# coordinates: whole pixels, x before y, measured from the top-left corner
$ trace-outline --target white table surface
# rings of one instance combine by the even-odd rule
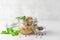
[[[60,21],[42,21],[38,23],[40,26],[45,26],[46,28],[46,32],[47,34],[41,37],[43,38],[40,38],[39,35],[36,39],[35,37],[37,37],[35,35],[31,35],[26,37],[25,36],[20,34],[21,35],[16,36],[12,37],[14,36],[8,35],[0,34],[0,40],[60,40]],[[1,32],[4,28],[3,25],[2,27],[0,23],[0,30]]]

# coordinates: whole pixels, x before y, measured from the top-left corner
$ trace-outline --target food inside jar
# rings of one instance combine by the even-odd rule
[[[21,33],[26,35],[29,34],[33,33],[32,26],[28,26],[28,27],[24,25],[20,26],[19,28],[21,31]]]
[[[39,30],[43,30],[43,27],[38,27],[37,29]]]

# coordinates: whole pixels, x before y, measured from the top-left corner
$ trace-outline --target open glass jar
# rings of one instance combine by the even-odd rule
[[[30,34],[34,32],[35,30],[36,25],[37,27],[37,22],[36,18],[34,19],[33,17],[27,16],[25,20],[20,20],[20,25],[19,29],[20,29],[22,34]]]
[[[36,29],[36,34],[41,35],[45,35],[46,34],[45,30],[46,32],[46,27],[40,26]]]

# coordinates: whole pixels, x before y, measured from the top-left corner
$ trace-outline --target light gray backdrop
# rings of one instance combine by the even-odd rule
[[[12,20],[17,16],[22,15],[35,16],[39,19],[37,20],[58,20],[56,21],[60,20],[60,0],[0,0],[0,21],[7,21]]]

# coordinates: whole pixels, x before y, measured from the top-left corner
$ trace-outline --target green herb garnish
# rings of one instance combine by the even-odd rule
[[[6,31],[2,31],[1,34],[12,34],[10,35],[15,36],[19,35],[20,31],[21,30],[14,30],[11,28],[7,28],[7,30]]]
[[[6,31],[2,31],[1,34],[10,34]]]
[[[19,35],[20,31],[18,30],[16,30],[10,34],[12,34],[12,36],[16,36]]]
[[[25,20],[26,18],[26,16],[20,16],[15,18],[18,19]]]

